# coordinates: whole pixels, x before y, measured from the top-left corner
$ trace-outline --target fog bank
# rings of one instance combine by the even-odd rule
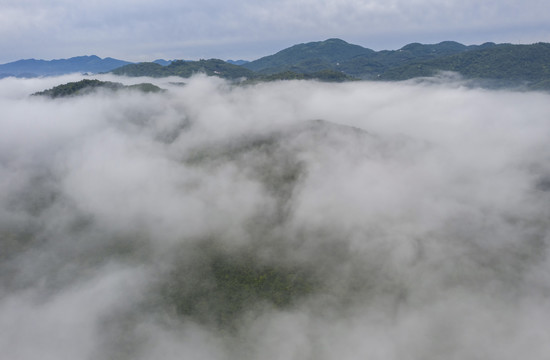
[[[485,90],[468,86],[456,79],[434,79],[428,82],[377,83],[359,82],[338,84],[292,81],[236,86],[219,79],[196,76],[179,85],[180,79],[132,79],[102,75],[101,79],[129,84],[149,81],[169,91],[158,94],[144,94],[137,91],[102,92],[55,100],[28,95],[79,77],[71,75],[58,78],[0,80],[0,281],[0,352],[5,359],[321,359],[545,359],[550,351],[550,261],[548,257],[550,201],[550,96],[544,93]]]

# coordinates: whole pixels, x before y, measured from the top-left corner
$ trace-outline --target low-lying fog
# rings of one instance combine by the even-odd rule
[[[150,81],[169,91],[159,94],[143,94],[136,91],[102,92],[53,100],[28,94],[80,79],[79,75],[54,78],[0,80],[0,357],[4,359],[53,359],[419,359],[547,359],[550,352],[550,95],[544,93],[483,90],[452,79],[398,83],[358,82],[339,84],[294,81],[235,86],[216,78],[168,79],[133,79],[102,76],[98,79],[131,83]]]

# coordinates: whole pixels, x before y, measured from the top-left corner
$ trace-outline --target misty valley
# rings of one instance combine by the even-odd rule
[[[550,156],[550,96],[547,92],[485,87],[446,72],[437,76],[396,82],[370,81],[327,82],[308,80],[239,82],[197,74],[181,82],[181,77],[131,77],[100,73],[91,78],[76,74],[53,77],[0,79],[0,281],[0,357],[8,359],[337,359],[544,359],[550,351],[550,257]]]

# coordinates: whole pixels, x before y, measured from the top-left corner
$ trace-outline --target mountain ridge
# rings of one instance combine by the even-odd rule
[[[207,60],[191,61],[177,60],[173,61],[168,65],[164,66],[160,64],[152,62],[146,62],[134,64],[129,64],[110,71],[115,75],[136,76],[142,76],[161,77],[172,76],[189,77],[197,73],[204,73],[210,76],[218,76],[230,79],[234,79],[250,77],[254,77],[254,72],[241,66],[232,64],[219,59],[211,59]]]
[[[445,41],[435,44],[410,43],[397,50],[386,50],[376,51],[350,44],[338,39],[329,39],[324,41],[298,44],[272,55],[242,65],[261,74],[276,74],[286,72],[309,74],[324,71],[338,71],[350,77],[365,80],[376,80],[397,81],[423,77],[430,77],[446,71],[456,72],[466,79],[481,80],[492,87],[515,87],[539,90],[550,90],[550,44],[541,42],[527,45],[499,44],[488,42],[478,45],[466,45],[453,41]],[[351,51],[341,51],[331,54],[323,54],[325,50],[333,51],[337,48]]]
[[[383,50],[377,51],[334,38],[328,40],[297,44],[272,54],[249,62],[214,59],[193,61],[185,60],[168,60],[158,59],[153,62],[132,63],[110,58],[102,59],[94,55],[47,61],[31,59],[0,65],[0,77],[10,76],[31,76],[58,75],[71,72],[110,72],[117,75],[162,77],[167,76],[188,77],[198,73],[234,80],[247,79],[254,81],[268,81],[298,79],[315,79],[325,81],[374,80],[398,81],[421,77],[431,77],[440,72],[450,71],[458,73],[466,79],[477,79],[493,81],[496,86],[517,86],[533,89],[550,90],[550,44],[542,42],[528,45],[498,44],[487,42],[480,45],[466,45],[453,41],[445,41],[435,44],[410,43],[397,50]]]
[[[343,72],[348,75],[364,79],[376,78],[380,73],[385,71],[389,68],[397,66],[404,62],[410,61],[427,60],[457,54],[462,52],[495,46],[495,43],[485,43],[481,45],[466,45],[453,41],[445,41],[435,44],[410,43],[397,50],[386,50],[376,51],[346,42],[339,39],[328,39],[323,41],[298,44],[280,51],[275,54],[263,57],[243,65],[245,67],[263,74],[271,74],[288,71],[307,73],[330,69]]]
[[[21,77],[46,76],[52,76],[78,72],[84,73],[89,72],[97,73],[109,71],[124,65],[130,64],[130,62],[109,57],[101,58],[96,55],[85,55],[62,59],[47,60],[39,59],[24,59],[0,65],[0,77],[12,76]]]

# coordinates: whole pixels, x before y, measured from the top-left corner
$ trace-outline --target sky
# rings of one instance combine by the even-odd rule
[[[550,41],[550,2],[543,0],[278,0],[241,0],[225,1],[213,0],[191,1],[155,0],[93,0],[87,1],[65,0],[0,0],[0,64],[26,58],[54,59],[93,54],[102,57],[112,57],[129,61],[151,61],[159,58],[196,60],[202,58],[240,59],[253,60],[276,52],[294,44],[336,38],[377,50],[397,49],[411,42],[431,43],[452,40],[467,44],[480,44],[486,42],[530,43]]]

